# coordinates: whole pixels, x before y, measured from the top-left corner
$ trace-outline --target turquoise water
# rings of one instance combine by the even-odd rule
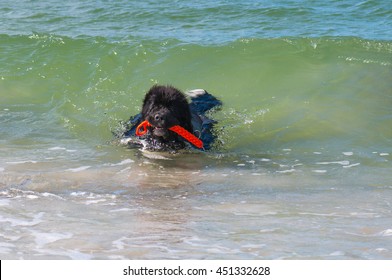
[[[0,259],[161,259],[185,258],[190,259],[391,259],[392,143],[392,9],[389,1],[200,1],[65,1],[0,1],[0,252]],[[172,84],[184,91],[202,87],[223,101],[223,107],[210,115],[218,121],[216,146],[209,152],[190,152],[173,155],[145,153],[122,146],[113,135],[131,115],[139,112],[144,94],[153,83]]]

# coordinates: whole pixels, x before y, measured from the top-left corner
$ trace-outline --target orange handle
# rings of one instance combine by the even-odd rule
[[[191,133],[184,128],[178,125],[177,125],[170,128],[169,129],[174,132],[178,134],[185,139],[195,146],[200,149],[203,148],[203,143],[201,140]]]
[[[198,148],[201,149],[203,148],[203,143],[201,140],[191,133],[184,128],[178,125],[173,126],[168,129],[176,133]],[[137,125],[136,132],[135,131],[136,136],[142,136],[148,132],[147,128],[152,125],[146,120]]]
[[[142,136],[147,133],[148,130],[147,129],[148,126],[151,126],[151,124],[146,120],[144,121],[137,126],[136,131],[136,136]]]

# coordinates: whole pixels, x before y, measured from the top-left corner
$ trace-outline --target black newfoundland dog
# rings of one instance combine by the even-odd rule
[[[211,130],[215,122],[205,116],[205,112],[223,103],[204,90],[199,89],[186,92],[192,101],[188,103],[187,96],[179,90],[171,86],[154,85],[146,94],[144,99],[141,113],[133,117],[128,121],[125,133],[123,133],[121,142],[133,146],[138,146],[148,150],[157,151],[169,151],[173,152],[191,146],[201,149],[209,149],[213,143],[214,137]]]

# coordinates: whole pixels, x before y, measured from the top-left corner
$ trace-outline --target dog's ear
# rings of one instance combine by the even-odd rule
[[[153,108],[155,103],[155,99],[157,91],[156,85],[155,85],[149,89],[144,98],[142,108],[142,117],[145,119],[149,114]]]

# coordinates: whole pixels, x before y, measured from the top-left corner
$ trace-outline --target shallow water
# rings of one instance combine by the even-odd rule
[[[391,13],[389,1],[328,1],[313,1],[311,6],[303,1],[238,1],[234,3],[223,1],[192,3],[180,0],[174,8],[171,1],[128,1],[112,3],[92,1],[58,3],[48,0],[38,3],[26,1],[0,3],[0,121],[0,259],[298,259],[392,259],[392,235],[392,163],[392,71]],[[190,151],[174,155],[146,153],[119,145],[112,133],[122,129],[121,123],[140,110],[141,101],[148,88],[156,82],[172,84],[184,90],[204,88],[222,100],[225,105],[210,115],[219,122],[216,127],[217,143],[209,152]]]

